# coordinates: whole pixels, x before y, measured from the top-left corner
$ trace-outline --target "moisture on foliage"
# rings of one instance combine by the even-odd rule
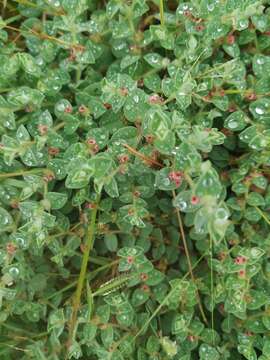
[[[270,1],[242,0],[196,0],[189,2],[168,0],[3,0],[0,21],[0,266],[0,360],[57,360],[78,359],[101,360],[241,360],[266,360],[270,358],[270,251],[270,187],[268,183],[270,169]]]

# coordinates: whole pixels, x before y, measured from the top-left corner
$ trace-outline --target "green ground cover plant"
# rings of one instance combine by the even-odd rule
[[[47,360],[87,359],[92,360],[241,360],[270,360],[270,185],[270,2],[251,0],[195,0],[188,2],[171,0],[2,0],[0,24],[0,255],[0,360]]]

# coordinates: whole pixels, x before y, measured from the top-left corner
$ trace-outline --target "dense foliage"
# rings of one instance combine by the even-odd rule
[[[54,360],[75,359],[106,360],[188,360],[195,359],[208,360],[231,359],[266,360],[270,358],[270,234],[270,187],[268,183],[270,168],[270,18],[269,1],[243,0],[196,0],[186,3],[175,0],[3,0],[0,22],[0,230],[1,234],[0,255],[1,272],[0,291],[0,360]]]

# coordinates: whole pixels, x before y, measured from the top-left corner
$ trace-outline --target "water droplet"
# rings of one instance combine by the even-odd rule
[[[207,9],[210,13],[211,12],[214,10],[215,6],[214,4],[207,4]]]
[[[65,109],[66,105],[62,102],[61,102],[56,105],[56,109],[61,112],[63,112]]]
[[[8,271],[10,275],[14,278],[17,278],[20,272],[18,268],[14,266],[8,269],[10,270]]]
[[[228,126],[230,129],[234,129],[238,127],[238,123],[236,121],[232,120],[230,122],[229,120]]]
[[[212,186],[213,182],[213,180],[209,177],[208,177],[204,179],[202,183],[204,187],[208,187]]]
[[[167,178],[166,177],[163,181],[163,184],[166,186],[170,185],[170,180]]]
[[[262,58],[258,58],[257,60],[257,64],[261,65],[264,64],[264,59]]]
[[[264,114],[264,110],[261,108],[257,107],[256,106],[255,111],[258,115],[263,115]]]
[[[135,103],[139,103],[139,99],[138,95],[135,95],[133,98],[133,99]]]
[[[180,209],[180,210],[184,211],[187,207],[187,203],[183,200],[178,202],[178,206]]]
[[[242,29],[243,28],[247,27],[247,21],[246,20],[243,20],[239,21],[239,25]]]

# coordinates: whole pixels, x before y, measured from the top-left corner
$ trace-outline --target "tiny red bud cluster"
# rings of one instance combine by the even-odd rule
[[[222,97],[226,96],[225,95],[225,90],[224,89],[220,89],[219,95]]]
[[[87,144],[90,145],[95,145],[96,144],[96,140],[91,138],[89,139],[87,139]]]
[[[238,273],[239,277],[241,278],[245,278],[246,274],[246,271],[244,270],[240,270]]]
[[[6,248],[6,250],[9,255],[13,255],[16,251],[17,249],[16,245],[10,242],[11,243],[7,243]]]
[[[189,341],[192,342],[196,341],[196,337],[193,335],[189,335],[188,338]]]
[[[150,290],[149,286],[145,284],[144,283],[141,287],[142,290],[146,292],[149,292]]]
[[[47,174],[43,176],[43,179],[45,182],[49,182],[55,179],[55,176],[52,174]]]
[[[129,160],[129,156],[125,154],[121,155],[118,157],[118,160],[120,164],[124,164],[128,162]]]
[[[78,109],[79,113],[83,114],[87,111],[87,107],[84,105],[80,105]]]
[[[90,138],[86,140],[86,142],[89,146],[90,148],[93,153],[97,153],[99,150],[99,145],[97,144],[95,139],[91,138]]]
[[[140,275],[140,279],[143,281],[147,281],[149,277],[148,276],[146,273],[141,273]]]
[[[146,141],[148,144],[152,144],[154,140],[154,136],[152,135],[146,135],[145,137]]]
[[[129,264],[133,264],[134,260],[134,257],[132,256],[128,256],[127,259],[127,263]]]
[[[204,30],[206,28],[201,24],[197,25],[196,25],[195,29],[197,29],[195,30],[200,32]]]
[[[38,126],[38,130],[41,136],[42,135],[46,135],[48,131],[48,127],[47,125],[39,124]]]
[[[96,204],[88,202],[85,204],[85,208],[88,209],[94,209],[96,206]]]
[[[171,172],[170,172],[168,176],[171,182],[172,180],[178,188],[181,185],[183,178],[184,175],[183,172],[179,171],[173,171]]]
[[[49,155],[55,156],[56,155],[59,153],[59,149],[56,147],[49,147],[48,150]]]
[[[108,103],[104,103],[103,106],[108,110],[110,110],[112,107],[112,105]]]
[[[194,196],[191,197],[191,203],[192,205],[196,205],[199,204],[200,200],[199,197],[194,195]]]
[[[162,104],[164,100],[163,99],[162,97],[157,94],[152,94],[154,95],[150,95],[148,101],[151,104]]]
[[[251,93],[247,95],[246,98],[251,101],[253,101],[257,99],[257,95],[255,93]]]
[[[234,105],[230,105],[228,109],[228,113],[229,111],[231,113],[236,111],[236,107]]]
[[[67,105],[64,110],[65,113],[72,113],[73,110],[72,107],[73,106]]]
[[[123,96],[127,96],[128,94],[128,89],[123,87],[123,88],[120,89],[120,94]]]
[[[234,262],[236,263],[234,264],[241,265],[245,264],[247,260],[246,257],[242,256],[237,256]]]
[[[231,45],[235,43],[235,36],[233,34],[229,34],[231,35],[228,35],[226,40],[227,44]]]
[[[18,209],[19,207],[19,202],[17,200],[13,200],[12,202],[11,200],[10,206],[14,209]]]

